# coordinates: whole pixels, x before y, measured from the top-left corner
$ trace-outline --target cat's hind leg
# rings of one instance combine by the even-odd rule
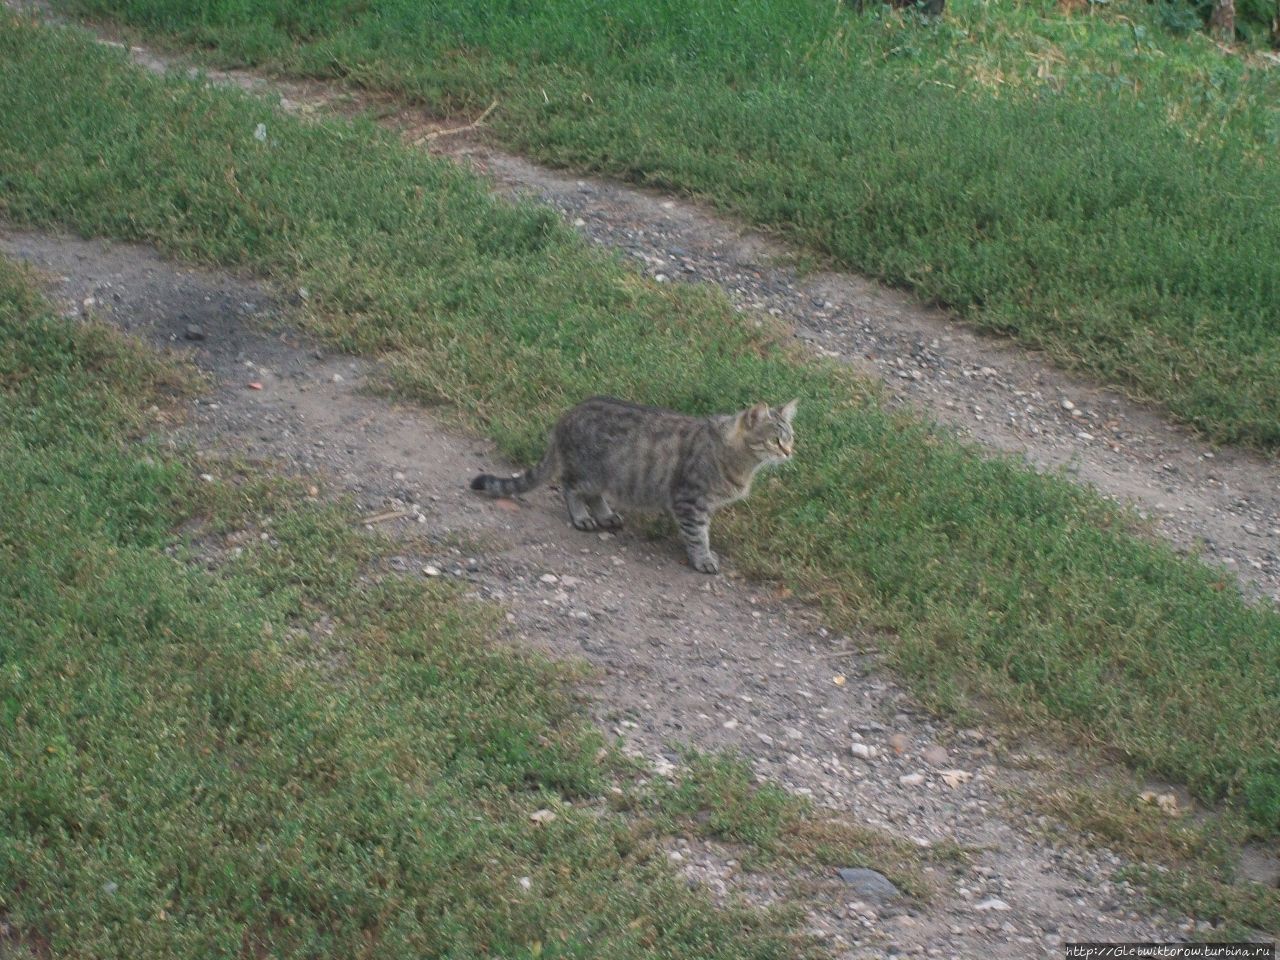
[[[600,494],[583,496],[591,515],[595,520],[600,529],[608,531],[619,530],[623,525],[623,520]]]
[[[600,527],[588,506],[588,499],[571,483],[565,482],[563,486],[563,495],[572,525],[578,530],[587,531],[596,530]]]

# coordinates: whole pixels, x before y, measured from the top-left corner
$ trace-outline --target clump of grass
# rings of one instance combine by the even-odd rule
[[[1171,816],[1154,804],[1142,801],[1136,792],[1117,786],[1103,787],[1063,786],[1047,792],[1023,796],[1030,806],[1047,812],[1084,834],[1100,840],[1112,849],[1136,859],[1156,859],[1167,863],[1196,864],[1206,871],[1221,875],[1230,868],[1231,850],[1239,844],[1245,832],[1242,826],[1221,818],[1198,820]]]
[[[1280,687],[1280,618],[1272,608],[1245,604],[1225,575],[1132,534],[1128,516],[1086,491],[1004,459],[986,459],[909,416],[881,408],[867,384],[839,366],[815,362],[743,321],[717,291],[649,284],[586,245],[545,208],[499,203],[473,176],[398,145],[369,125],[294,120],[247,96],[144,75],[86,39],[8,19],[0,36],[0,207],[9,218],[150,242],[175,255],[246,266],[311,292],[303,322],[341,348],[380,355],[399,398],[448,403],[457,416],[491,434],[514,459],[529,460],[541,450],[548,426],[567,405],[598,392],[705,413],[800,396],[799,453],[793,465],[769,478],[717,528],[740,569],[785,581],[799,595],[820,600],[838,623],[878,623],[898,631],[891,654],[921,692],[938,700],[981,694],[984,702],[1112,748],[1137,767],[1187,784],[1201,800],[1236,803],[1264,835],[1280,830]],[[268,127],[265,143],[252,135],[259,122]]]
[[[1013,5],[957,0],[940,22],[894,12],[859,16],[847,4],[772,0],[745,7],[714,0],[620,0],[604,14],[580,0],[557,0],[514,15],[507,2],[285,2],[253,8],[227,0],[193,6],[169,0],[75,0],[71,6],[188,39],[226,59],[344,80],[449,110],[477,111],[497,99],[491,127],[507,142],[543,160],[696,194],[754,222],[770,226],[838,261],[946,304],[983,327],[1017,336],[1058,359],[1157,402],[1217,440],[1274,448],[1280,445],[1280,346],[1275,305],[1280,299],[1280,225],[1273,202],[1280,184],[1272,156],[1280,137],[1280,72],[1265,61],[1225,55],[1203,35],[1174,37],[1166,5],[1131,2],[1106,15],[1065,16],[1048,0]]]
[[[813,955],[778,916],[714,908],[679,882],[645,836],[619,817],[597,812],[599,737],[585,724],[556,667],[487,642],[493,612],[461,600],[456,590],[375,572],[380,542],[355,532],[342,509],[308,504],[297,490],[260,476],[198,480],[206,466],[140,437],[152,424],[147,409],[182,382],[180,373],[119,336],[50,316],[11,268],[0,262],[0,917],[0,954],[79,958],[410,956],[780,958]],[[208,515],[210,530],[254,524],[271,533],[210,568],[197,564],[183,530]],[[528,815],[546,805],[558,809],[556,821],[537,826]]]

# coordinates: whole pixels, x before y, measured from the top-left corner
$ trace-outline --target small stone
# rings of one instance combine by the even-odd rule
[[[924,750],[921,755],[925,761],[934,766],[940,766],[946,763],[948,759],[948,754],[946,749],[939,745],[931,745]]]
[[[201,327],[193,324],[186,327],[184,333],[184,338],[190,341],[201,341],[205,340],[205,334]]]
[[[404,481],[406,478],[406,474],[401,471],[395,471],[393,474],[393,479],[397,481]]]
[[[333,383],[342,383],[344,379],[342,375],[337,373],[334,373],[331,378]]]
[[[310,485],[307,489],[307,496],[313,498],[318,497],[320,491],[317,485]]]
[[[546,584],[555,584],[560,580],[557,576],[550,573],[540,575],[539,582]]]
[[[441,576],[442,571],[437,567],[433,565],[426,565],[422,571],[425,576],[432,577],[437,577]]]
[[[838,868],[837,873],[841,880],[850,886],[855,894],[868,899],[883,901],[899,896],[899,889],[880,872],[864,868]]]
[[[876,755],[876,751],[874,747],[863,743],[853,743],[850,748],[852,755],[864,760],[872,760]]]
[[[531,878],[527,876],[523,876],[518,879],[518,882],[522,889],[526,890],[530,890],[532,886]]]
[[[118,889],[118,884],[114,882],[107,882],[102,885],[103,892],[109,895],[114,895]]]
[[[1070,411],[1075,410],[1075,404],[1068,399],[1062,398],[1060,401],[1060,405],[1063,410]]]
[[[912,773],[899,777],[899,783],[904,786],[911,787],[915,787],[923,784],[925,780],[925,776],[920,773]]]
[[[1012,909],[1009,904],[1002,900],[997,898],[989,898],[978,903],[974,906],[974,910],[979,912],[996,911],[1008,911]]]
[[[556,813],[548,809],[540,809],[529,816],[530,821],[536,824],[541,825],[548,823],[556,819]]]
[[[200,473],[200,479],[205,482],[213,482],[215,479],[213,475],[208,473]]]

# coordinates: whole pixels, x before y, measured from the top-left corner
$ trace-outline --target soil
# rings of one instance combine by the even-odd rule
[[[952,841],[977,851],[971,867],[936,873],[942,892],[933,902],[865,903],[832,875],[803,894],[812,925],[843,958],[899,954],[944,957],[1060,956],[1062,942],[1179,940],[1192,923],[1144,909],[1129,885],[1111,879],[1123,860],[1107,850],[1083,847],[1051,822],[1017,811],[1006,793],[1037,788],[1036,757],[984,730],[958,730],[920,711],[882,667],[873,639],[831,634],[811,611],[730,575],[711,579],[690,571],[675,540],[574,531],[553,491],[539,491],[523,502],[481,500],[465,488],[474,472],[507,469],[488,442],[450,429],[417,408],[399,406],[365,393],[367,362],[329,354],[288,329],[288,304],[251,279],[180,266],[145,248],[0,228],[0,252],[42,268],[67,312],[100,316],[152,342],[183,351],[211,375],[211,392],[196,403],[181,436],[216,456],[235,452],[302,475],[332,494],[350,493],[370,515],[401,513],[375,525],[401,543],[394,563],[416,575],[454,577],[507,608],[509,639],[596,666],[590,708],[597,722],[664,773],[680,764],[679,747],[735,748],[764,776],[865,824],[927,846]],[[792,323],[798,337],[883,379],[890,393],[989,448],[1068,475],[1150,515],[1158,535],[1235,570],[1245,590],[1265,602],[1280,597],[1280,472],[1275,461],[1246,451],[1210,447],[1148,407],[1061,371],[1006,341],[995,341],[902,294],[849,274],[801,275],[782,245],[684,200],[544,169],[503,152],[472,131],[428,140],[429,148],[484,171],[499,191],[531,195],[551,204],[590,239],[624,251],[659,281],[718,283],[746,311],[763,310]],[[673,848],[673,862],[714,893],[767,902],[787,895],[783,881],[744,873],[730,852],[704,843]],[[358,108],[349,96],[318,85],[276,84],[245,74],[213,74],[210,78],[282,95],[288,109]],[[433,129],[425,118],[395,112],[385,118],[411,138]],[[133,58],[153,70],[171,69],[170,60],[134,47]],[[1274,882],[1274,855],[1254,850],[1261,872]],[[942,770],[973,774],[967,782],[947,785]]]

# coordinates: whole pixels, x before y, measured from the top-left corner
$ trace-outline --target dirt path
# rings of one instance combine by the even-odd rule
[[[276,309],[266,291],[243,279],[178,267],[145,248],[0,229],[0,252],[44,270],[68,312],[98,315],[154,343],[187,351],[214,379],[213,393],[196,403],[184,437],[213,452],[232,450],[311,478],[328,492],[351,492],[372,515],[402,509],[408,515],[379,524],[403,546],[394,562],[408,571],[464,579],[475,593],[507,605],[510,636],[559,656],[584,658],[599,669],[589,688],[596,720],[661,770],[677,762],[680,745],[737,748],[765,776],[863,823],[925,845],[951,840],[980,851],[971,868],[935,873],[943,891],[936,903],[869,902],[833,877],[819,878],[805,898],[813,924],[844,957],[906,955],[1013,958],[1057,955],[1064,940],[1163,940],[1178,937],[1186,921],[1140,914],[1130,888],[1108,879],[1121,861],[1107,853],[1047,842],[1031,820],[1009,813],[1000,790],[1033,782],[1010,753],[981,732],[948,729],[921,713],[877,665],[878,657],[865,638],[830,635],[806,609],[766,597],[747,582],[692,573],[674,541],[652,542],[627,534],[582,534],[570,528],[553,493],[540,491],[524,505],[478,499],[464,487],[473,472],[502,465],[489,443],[444,429],[418,409],[399,407],[361,393],[367,365],[351,358],[327,355],[290,335],[261,332]],[[742,891],[761,902],[781,895],[769,878],[743,876],[725,852],[693,844],[672,851],[690,877],[717,892]],[[939,775],[946,768],[973,773],[972,781],[949,788]],[[854,755],[854,743],[875,749],[868,760]],[[900,756],[888,743],[895,733],[906,738]]]

